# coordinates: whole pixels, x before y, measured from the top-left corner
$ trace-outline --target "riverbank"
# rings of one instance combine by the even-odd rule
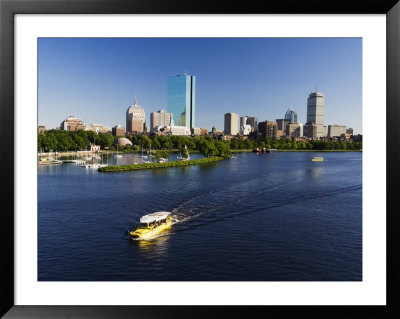
[[[97,170],[100,172],[114,172],[129,171],[147,169],[159,168],[174,167],[179,167],[183,166],[203,164],[208,163],[215,162],[225,159],[222,157],[211,157],[209,158],[203,158],[194,160],[182,161],[175,161],[160,163],[149,163],[129,165],[110,165],[105,167],[101,167]]]
[[[93,154],[112,154],[116,153],[116,150],[101,150],[100,152],[82,151],[56,152],[38,153],[38,157],[56,157],[75,156],[80,157],[78,156],[83,156]],[[278,149],[273,152],[362,152],[362,150],[329,150],[307,149]],[[230,151],[231,153],[252,152],[252,149],[231,149]],[[119,151],[120,154],[140,154],[142,151],[132,151],[134,150],[128,152],[126,151],[123,152]],[[177,153],[180,151],[177,149],[166,150],[171,153]],[[190,150],[190,153],[199,153],[199,150]],[[154,151],[158,151],[153,149],[152,154]]]

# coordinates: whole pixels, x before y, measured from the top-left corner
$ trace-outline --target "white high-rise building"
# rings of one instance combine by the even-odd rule
[[[173,114],[171,113],[167,113],[166,110],[161,110],[159,111],[150,113],[150,129],[152,130],[157,127],[173,126],[174,125],[173,120]]]
[[[238,114],[232,113],[226,113],[224,117],[224,134],[227,135],[235,135],[239,132],[239,128],[238,124],[239,119]]]
[[[326,126],[324,126],[324,105],[325,107],[324,98],[324,94],[316,91],[310,94],[307,100],[307,124],[312,124],[312,123],[316,125],[316,136],[317,138],[326,136]]]

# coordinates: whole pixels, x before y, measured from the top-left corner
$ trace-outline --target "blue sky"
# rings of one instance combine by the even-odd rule
[[[258,121],[282,119],[289,106],[296,108],[299,123],[306,123],[307,96],[317,87],[319,92],[325,93],[325,125],[339,124],[354,128],[355,132],[362,134],[362,38],[113,38],[40,38],[38,42],[38,62],[39,102],[38,107],[39,125],[45,125],[47,129],[55,128],[70,115],[80,117],[86,124],[99,123],[110,128],[118,124],[125,126],[125,111],[134,102],[135,93],[138,102],[145,110],[148,125],[150,112],[167,109],[167,77],[185,72],[196,77],[196,127],[206,127],[209,131],[214,124],[221,131],[225,113],[229,112],[258,117]]]

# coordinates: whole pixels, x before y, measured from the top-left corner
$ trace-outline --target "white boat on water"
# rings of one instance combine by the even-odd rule
[[[38,164],[41,165],[48,165],[61,164],[64,163],[60,160],[56,160],[51,157],[47,158],[45,157],[43,157],[39,159]]]
[[[138,157],[143,158],[147,158],[148,156],[143,154],[143,145],[142,143],[142,148],[141,155]]]
[[[177,156],[177,160],[184,161],[190,160],[190,156],[188,150],[187,151],[187,147],[185,144],[185,156],[181,156],[183,155],[181,154]]]
[[[122,155],[118,154],[118,144],[117,147],[117,152],[114,156],[114,159],[121,158],[122,158]]]
[[[98,169],[100,167],[105,167],[109,165],[107,164],[94,163],[90,164],[87,164],[81,165],[81,167],[90,168]]]
[[[94,163],[90,164],[85,164],[81,165],[81,167],[90,168],[97,168],[101,165],[97,163],[92,164]]]

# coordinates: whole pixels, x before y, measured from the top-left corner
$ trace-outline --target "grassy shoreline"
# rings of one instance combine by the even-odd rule
[[[362,150],[334,150],[302,149],[278,149],[274,152],[362,152]],[[38,152],[38,156],[55,156],[59,157],[64,156],[77,156],[79,154],[75,151],[66,151],[64,152],[52,152],[44,153]],[[231,149],[230,152],[233,153],[248,152],[252,152],[252,149]],[[117,150],[101,150],[101,154],[115,154]],[[142,151],[135,151],[123,152],[119,151],[120,154],[140,154]],[[82,151],[79,155],[83,156],[85,155],[89,155],[93,152],[87,151]],[[177,153],[180,151],[176,149],[166,150],[171,153]],[[190,150],[190,153],[199,153],[199,150]]]
[[[97,170],[100,172],[114,172],[129,171],[147,169],[161,168],[174,167],[178,167],[191,165],[195,165],[207,163],[215,162],[225,159],[222,157],[211,157],[209,158],[202,158],[193,160],[183,161],[175,161],[160,163],[149,163],[129,165],[110,165],[105,167],[101,167]]]

